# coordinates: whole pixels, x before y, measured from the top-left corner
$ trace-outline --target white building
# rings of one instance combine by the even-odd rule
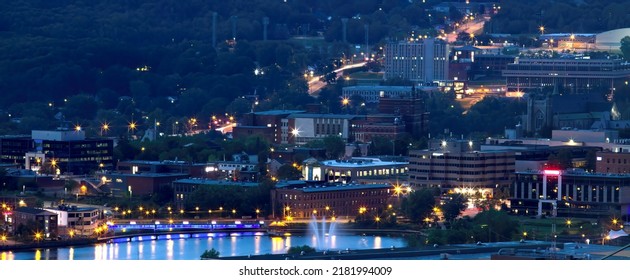
[[[81,236],[88,236],[94,234],[96,229],[105,221],[102,219],[101,210],[93,207],[81,207],[65,205],[60,205],[59,207],[45,209],[58,215],[58,225],[60,232],[63,232],[63,228],[65,228],[67,233],[72,232],[76,235]]]
[[[448,66],[449,62],[448,55],[448,44],[442,40],[431,38],[417,41],[406,41],[395,43],[390,43],[386,45],[385,54],[385,79],[400,78],[426,84],[448,79]]]
[[[377,158],[358,157],[354,157],[346,160],[334,160],[318,161],[312,158],[304,161],[302,172],[304,180],[311,181],[320,181],[349,183],[353,182],[364,183],[379,183],[383,180],[390,181],[394,181],[398,178],[406,178],[408,170],[408,162],[383,161]]]

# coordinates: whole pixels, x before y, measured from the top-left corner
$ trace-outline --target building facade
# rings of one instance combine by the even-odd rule
[[[399,78],[425,84],[448,79],[448,59],[449,53],[447,44],[444,40],[430,38],[419,41],[406,41],[387,44],[385,50],[385,80]]]
[[[425,105],[424,100],[418,93],[413,93],[411,96],[398,98],[394,97],[385,97],[381,98],[378,107],[378,111],[382,114],[390,114],[396,116],[400,116],[406,132],[409,133],[414,137],[424,137],[428,131],[429,113],[425,111]]]
[[[342,92],[342,96],[347,98],[351,98],[353,96],[359,96],[367,103],[379,103],[380,98],[386,97],[399,98],[403,97],[408,96],[412,93],[412,87],[408,86],[351,86],[347,87],[343,87]]]
[[[512,182],[515,170],[515,155],[514,151],[476,151],[460,152],[462,151],[451,152],[447,150],[411,150],[409,153],[409,182],[412,187],[439,187],[443,189],[464,188],[492,188],[509,186]]]
[[[596,153],[596,172],[606,174],[626,174],[630,173],[630,153],[625,152],[600,151]]]
[[[578,171],[545,170],[541,171],[517,172],[515,180],[510,189],[510,207],[515,214],[534,215],[543,215],[592,218],[603,217],[625,217],[629,215],[630,195],[630,176],[626,174],[612,174],[590,173]]]
[[[18,230],[23,226],[35,225],[36,226],[35,230],[42,235],[40,238],[52,238],[58,236],[58,230],[57,221],[58,217],[57,214],[43,209],[28,207],[20,207],[13,210],[13,228],[14,232]],[[34,236],[37,233],[33,233]]]
[[[351,134],[351,122],[358,116],[352,115],[328,114],[292,114],[283,120],[283,125],[282,136],[282,143],[286,143],[302,145],[313,140],[322,139],[329,136],[338,136],[347,142]]]
[[[395,203],[397,198],[393,185],[389,184],[351,184],[347,185],[328,185],[292,188],[276,188],[272,190],[271,198],[275,217],[289,220],[294,218],[301,219],[308,219],[313,216],[320,217],[333,217],[343,219],[353,219],[363,214],[372,217],[380,214],[383,210],[387,209],[389,204]]]
[[[81,207],[65,205],[61,205],[56,208],[46,209],[48,211],[57,214],[57,224],[59,228],[59,232],[63,234],[68,234],[80,236],[89,236],[94,234],[97,228],[98,228],[105,222],[102,210],[94,207]]]
[[[308,181],[321,181],[333,183],[342,183],[346,184],[355,183],[369,183],[386,181],[395,182],[399,179],[402,180],[407,178],[408,167],[408,162],[383,161],[377,158],[352,157],[354,158],[343,160],[332,160],[318,161],[314,159],[308,159],[303,163],[302,172],[302,177]]]
[[[236,139],[255,135],[259,135],[271,143],[281,144],[283,140],[283,131],[286,135],[287,131],[286,125],[283,128],[283,119],[286,120],[286,117],[292,114],[301,113],[305,113],[305,111],[297,110],[273,110],[269,111],[253,112],[245,114],[240,120],[238,125],[233,130],[233,137]]]
[[[401,116],[380,114],[382,115],[367,115],[365,119],[359,119],[352,122],[352,130],[353,140],[364,143],[370,143],[374,137],[382,137],[390,140],[394,140],[404,135],[406,128]]]
[[[85,174],[93,171],[105,169],[111,170],[113,166],[113,140],[101,138],[95,139],[85,138],[85,131],[77,130],[57,130],[51,131],[33,130],[30,137],[5,137],[0,140],[0,161],[8,163],[18,163],[23,164],[24,168],[49,174],[62,173]]]
[[[507,69],[503,71],[503,75],[506,79],[507,89],[508,92],[527,92],[534,89],[539,90],[545,87],[552,87],[559,84],[570,93],[588,93],[593,89],[603,89],[609,92],[613,92],[615,88],[620,88],[630,76],[630,64],[619,59],[613,60],[591,59],[542,59],[516,58],[515,62],[507,65]]]

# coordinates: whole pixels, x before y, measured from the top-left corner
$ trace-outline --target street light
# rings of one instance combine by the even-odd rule
[[[108,122],[107,124],[106,122],[102,124],[101,126],[101,130],[100,132],[101,136],[102,136],[104,131],[106,134],[109,129],[110,128]]]

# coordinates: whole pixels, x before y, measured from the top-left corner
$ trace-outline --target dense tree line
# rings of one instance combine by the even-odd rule
[[[456,100],[453,94],[444,94],[438,93],[427,96],[426,103],[427,110],[430,114],[429,131],[433,137],[437,137],[441,135],[457,137],[462,136],[469,138],[485,138],[491,136],[502,135],[505,128],[512,128],[521,121],[519,116],[526,113],[526,101],[523,99],[505,98],[488,96],[476,103],[469,110],[464,110]]]
[[[0,90],[3,94],[0,104],[0,120],[3,133],[26,133],[33,129],[55,128],[61,123],[74,123],[97,131],[101,124],[108,123],[114,135],[125,134],[129,122],[147,125],[155,121],[170,125],[189,117],[197,117],[202,124],[213,114],[240,114],[252,110],[253,100],[239,97],[256,94],[260,101],[257,108],[261,110],[288,107],[299,108],[316,100],[308,96],[303,72],[310,66],[319,71],[330,71],[331,58],[349,54],[348,45],[336,43],[341,41],[340,18],[349,17],[348,43],[364,42],[364,25],[369,24],[370,42],[377,42],[394,34],[408,32],[411,25],[428,28],[427,15],[423,12],[430,5],[398,0],[339,1],[207,1],[193,0],[184,2],[171,0],[81,1],[58,0],[46,1],[19,0],[0,4],[0,33],[4,38],[0,53]],[[311,46],[289,38],[294,36],[324,34],[329,44]],[[268,41],[263,41],[263,17],[269,18]],[[216,13],[216,45],[212,44],[213,13]]]
[[[563,0],[550,1],[546,0],[532,0],[528,1],[512,0],[506,0],[500,2],[501,10],[485,27],[486,33],[532,34],[540,32],[538,27],[545,26],[545,33],[596,33],[619,28],[626,28],[630,22],[630,8],[624,0],[587,0],[583,1]]]

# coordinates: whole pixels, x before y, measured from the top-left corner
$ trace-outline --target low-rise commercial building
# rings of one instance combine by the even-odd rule
[[[411,150],[409,153],[409,182],[412,187],[439,187],[445,190],[456,188],[488,188],[505,187],[511,185],[515,170],[515,155],[514,151],[458,151],[452,152],[446,149],[438,150]]]
[[[34,239],[53,238],[58,236],[58,221],[57,223],[58,216],[57,214],[43,209],[30,207],[18,207],[13,212],[13,228],[14,232],[19,232],[22,227],[28,227],[33,225],[37,228],[29,228],[29,230],[36,230],[32,233]],[[36,234],[40,234],[42,236],[36,236]]]
[[[618,152],[604,151],[600,151],[596,153],[596,172],[600,173],[617,174],[626,174],[630,173],[630,152]]]
[[[66,205],[57,206],[59,207],[46,209],[48,211],[56,214],[58,218],[57,220],[57,224],[60,234],[68,235],[87,236],[93,235],[100,226],[105,222],[103,212],[102,210],[94,207],[82,207]]]
[[[515,180],[510,189],[510,207],[515,214],[534,215],[545,215],[571,217],[601,218],[616,217],[622,218],[628,216],[630,209],[630,175],[624,174],[610,174],[592,173],[576,170],[568,170],[564,171],[556,170],[544,170],[540,171],[517,172]]]
[[[389,204],[396,203],[397,196],[394,186],[390,184],[350,184],[346,185],[319,185],[306,187],[288,188],[276,188],[272,190],[272,205],[275,217],[289,220],[294,218],[301,219],[314,217],[334,217],[339,218],[352,219],[360,215],[368,215],[372,217],[379,215],[384,210],[388,208]]]
[[[334,160],[318,161],[314,159],[308,159],[303,163],[302,172],[302,177],[308,181],[315,181],[334,182],[347,184],[352,183],[367,183],[388,181],[395,182],[399,179],[407,178],[408,162],[383,161],[377,158],[373,158],[353,157],[354,158],[343,160]]]

